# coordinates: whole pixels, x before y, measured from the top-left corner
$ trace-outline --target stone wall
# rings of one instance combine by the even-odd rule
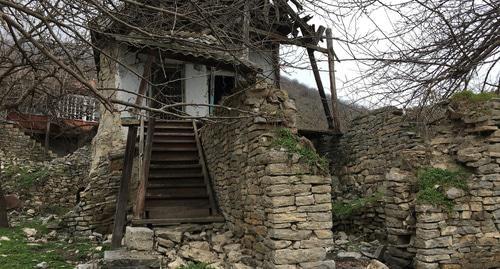
[[[467,190],[448,188],[444,190],[448,198],[452,200],[454,205],[451,211],[441,207],[418,204],[416,208],[416,236],[415,243],[417,268],[500,268],[500,114],[500,98],[485,103],[461,104],[455,108],[456,113],[452,114],[431,127],[432,133],[429,142],[432,166],[450,169],[461,167],[469,172],[470,176],[467,182]]]
[[[19,195],[22,200],[28,203],[29,206],[40,209],[55,207],[62,208],[71,208],[79,201],[79,193],[87,183],[87,179],[90,163],[90,146],[84,146],[73,153],[64,157],[56,158],[49,162],[28,162],[16,158],[6,159],[3,158],[2,183],[4,188],[7,193],[13,193]]]
[[[11,160],[16,160],[20,162],[38,162],[51,160],[57,156],[51,152],[46,153],[44,147],[40,143],[33,139],[15,126],[14,124],[6,122],[0,122],[0,154],[2,154],[2,160],[8,159]]]
[[[408,190],[398,182],[397,175],[388,174],[391,168],[397,168],[403,171],[413,170],[416,165],[425,161],[426,151],[423,145],[423,139],[416,131],[416,125],[404,117],[402,111],[396,108],[389,107],[374,111],[369,114],[361,116],[353,120],[350,129],[341,137],[323,136],[312,139],[321,155],[326,155],[331,161],[331,168],[335,187],[332,192],[333,203],[338,203],[373,196],[379,193],[391,199],[380,199],[375,203],[367,205],[362,212],[354,212],[353,216],[345,219],[334,218],[334,226],[338,229],[349,229],[363,232],[378,237],[385,237],[387,226],[395,229],[399,229],[398,233],[409,234],[408,225],[403,224],[410,222],[411,214],[408,203],[411,199],[407,194]]]
[[[485,103],[475,103],[471,105],[451,103],[447,105],[449,112],[424,128],[409,115],[395,109],[381,109],[355,119],[350,128],[343,137],[320,137],[314,141],[320,152],[327,153],[331,160],[332,173],[336,175],[332,195],[334,203],[351,200],[361,197],[369,197],[378,190],[384,195],[377,202],[368,204],[344,220],[334,216],[334,226],[338,229],[346,228],[386,237],[387,249],[382,258],[392,268],[493,268],[499,266],[499,188],[500,172],[498,158],[500,111],[500,100],[494,99]],[[455,205],[450,212],[441,206],[431,206],[416,199],[418,188],[417,170],[424,167],[433,167],[451,170],[466,169],[471,175],[467,182],[468,190],[444,190]]]
[[[222,123],[215,123],[204,126],[201,131],[201,136],[210,174],[220,208],[234,234],[241,239],[243,254],[254,257],[245,261],[250,267],[277,268],[334,268],[334,261],[324,261],[327,249],[332,245],[331,199],[330,195],[331,189],[330,180],[327,174],[322,175],[315,165],[306,164],[299,155],[290,153],[282,148],[272,146],[279,127],[284,127],[294,129],[296,108],[285,92],[265,85],[258,85],[226,100],[225,104],[239,109],[263,114],[257,117],[246,117],[244,113],[233,111],[218,112],[219,116],[241,116],[243,118]]]
[[[116,202],[121,174],[123,167],[123,151],[118,151],[106,156],[102,156],[97,166],[88,176],[88,183],[85,188],[80,194],[80,200],[73,209],[73,210],[64,216],[61,227],[72,233],[78,233],[82,234],[96,232],[104,234],[111,231],[116,206]]]

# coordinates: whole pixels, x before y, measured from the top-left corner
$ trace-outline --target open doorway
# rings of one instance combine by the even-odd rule
[[[151,101],[151,108],[161,108],[165,105],[169,105],[184,102],[184,95],[183,76],[184,70],[183,65],[154,65],[152,69],[152,81],[154,85],[151,89],[151,96],[155,101]],[[184,114],[184,107],[173,107],[165,110],[165,111],[176,114]],[[172,115],[160,113],[156,113],[154,117],[162,119],[176,119],[175,115]]]
[[[216,75],[214,78],[214,91],[213,104],[220,104],[221,100],[222,100],[223,96],[229,95],[231,93],[235,86],[235,80],[234,76],[228,76]]]

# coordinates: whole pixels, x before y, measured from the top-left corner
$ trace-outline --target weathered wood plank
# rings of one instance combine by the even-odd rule
[[[137,133],[137,127],[133,126],[129,127],[127,139],[126,146],[124,161],[124,165],[120,182],[120,186],[117,199],[113,231],[112,240],[112,248],[116,249],[120,247],[123,236],[124,230],[126,223],[126,218],[128,206],[128,200],[130,180],[132,175],[133,161],[135,153],[135,148]]]
[[[308,54],[310,59],[311,65],[314,75],[318,89],[319,94],[322,102],[329,129],[334,129],[333,120],[325,93],[319,70],[316,59],[314,54],[314,50],[310,49],[307,49]]]
[[[333,130],[338,133],[342,132],[341,128],[340,115],[338,105],[337,91],[336,87],[335,68],[335,54],[333,46],[333,37],[332,30],[333,29],[329,28],[326,30],[327,42],[328,53],[329,73],[330,80],[331,96],[332,109],[334,129]]]
[[[155,118],[150,118],[148,122],[148,128],[145,146],[144,152],[143,165],[142,163],[143,168],[142,172],[143,172],[140,176],[140,180],[137,192],[136,201],[136,205],[134,213],[134,218],[138,219],[144,217],[145,197],[148,184],[148,180],[149,176],[152,152],[153,139],[155,127]]]

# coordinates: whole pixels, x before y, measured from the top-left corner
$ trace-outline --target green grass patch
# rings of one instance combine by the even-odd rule
[[[186,265],[178,267],[177,269],[213,269],[213,267],[210,267],[208,264],[204,263],[197,262],[195,263],[191,262]]]
[[[3,172],[4,176],[10,178],[14,178],[16,186],[19,189],[26,190],[47,180],[49,176],[49,170],[45,167],[39,167],[30,169],[25,167],[15,165],[7,166]]]
[[[319,155],[315,150],[311,148],[301,144],[300,139],[297,135],[293,134],[290,129],[284,128],[280,128],[278,131],[278,135],[273,142],[272,146],[285,148],[288,152],[297,154],[310,165],[317,165],[321,170],[325,171],[329,171],[329,164],[328,160],[324,157]]]
[[[33,243],[28,241],[22,229],[25,228],[33,228],[37,230],[36,239],[49,232],[47,228],[38,222],[27,222],[11,228],[0,228],[0,238],[5,237],[9,238],[10,241],[0,240],[0,269],[19,269],[34,268],[38,263],[47,262],[50,268],[65,268],[70,269],[76,266],[67,261],[74,262],[85,261],[89,254],[96,252],[95,247],[91,242],[85,239],[76,240],[71,244],[65,242],[51,241],[44,243]]]
[[[500,97],[500,95],[497,94],[493,92],[487,92],[475,93],[469,90],[466,90],[459,92],[452,95],[451,98],[452,101],[463,102],[472,102],[470,103],[485,102],[491,100],[491,99]]]
[[[346,202],[334,202],[332,206],[332,212],[334,216],[340,219],[345,219],[351,217],[353,214],[361,212],[367,206],[373,204],[383,197],[383,193],[379,191],[374,193],[371,195],[366,197],[362,197]]]
[[[463,190],[467,190],[467,179],[470,175],[463,171],[454,171],[438,168],[433,168],[429,167],[420,170],[417,175],[418,181],[417,201],[438,206],[444,206],[448,209],[452,208],[454,204],[453,201],[446,197],[445,190],[452,187],[458,188]]]

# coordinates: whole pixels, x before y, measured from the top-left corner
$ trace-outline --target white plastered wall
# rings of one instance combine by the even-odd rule
[[[263,74],[267,81],[267,82],[272,83],[276,80],[276,76],[274,70],[273,61],[272,63],[273,56],[273,52],[270,50],[260,50],[256,51],[250,51],[249,56],[249,60],[254,63],[263,70]]]
[[[206,66],[187,63],[185,66],[185,84],[185,102],[191,104],[209,104],[209,88],[208,81],[209,75]],[[209,106],[188,106],[184,109],[186,113],[191,116],[201,117],[209,115]]]

